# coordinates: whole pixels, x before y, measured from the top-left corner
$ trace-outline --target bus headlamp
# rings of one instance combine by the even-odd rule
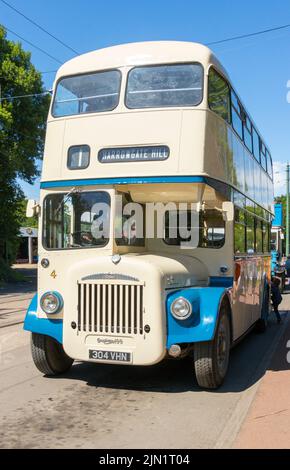
[[[191,304],[188,300],[183,297],[179,297],[172,302],[171,307],[171,313],[175,319],[180,320],[185,320],[189,318],[192,313],[192,308]]]
[[[44,294],[43,294],[40,300],[40,305],[43,311],[47,314],[55,314],[59,312],[63,306],[63,300],[60,294],[56,292],[48,292]]]

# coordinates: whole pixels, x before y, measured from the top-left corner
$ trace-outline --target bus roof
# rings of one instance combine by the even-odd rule
[[[85,73],[93,71],[119,67],[155,64],[181,62],[199,62],[205,66],[209,64],[213,64],[229,79],[228,75],[224,68],[209,48],[201,44],[197,43],[177,41],[150,41],[146,42],[140,42],[118,45],[104,48],[80,55],[68,61],[61,66],[56,75],[56,80],[63,76]]]
[[[54,86],[60,78],[66,76],[83,74],[100,70],[126,67],[183,62],[199,62],[204,66],[206,74],[210,65],[214,65],[217,69],[227,80],[232,87],[246,111],[254,126],[258,130],[254,120],[244,104],[239,94],[233,84],[226,70],[210,48],[200,43],[184,41],[145,41],[116,45],[92,51],[78,56],[64,63],[58,70],[55,79]],[[263,139],[267,148],[269,148],[264,139]]]

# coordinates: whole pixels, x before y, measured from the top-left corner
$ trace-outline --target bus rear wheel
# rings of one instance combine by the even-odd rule
[[[62,346],[62,345],[52,338],[48,336],[36,333],[32,333],[31,338],[31,351],[33,360],[35,365],[39,371],[46,375],[52,376],[60,374],[65,372],[69,370],[73,363],[73,359],[66,355]]]
[[[229,316],[225,307],[222,307],[221,309],[215,336],[212,341],[196,343],[194,347],[194,365],[196,378],[199,386],[206,389],[216,389],[222,384],[226,375],[228,369],[230,349],[230,325]]]

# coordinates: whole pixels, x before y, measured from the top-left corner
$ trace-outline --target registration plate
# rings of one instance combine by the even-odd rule
[[[105,361],[116,362],[130,363],[131,361],[131,353],[127,352],[108,351],[98,350],[89,350],[89,358],[95,360]]]

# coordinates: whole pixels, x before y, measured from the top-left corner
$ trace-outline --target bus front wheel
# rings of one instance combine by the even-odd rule
[[[36,333],[32,333],[31,338],[31,347],[32,357],[35,365],[43,374],[52,376],[63,373],[69,370],[73,363],[73,359],[66,355],[62,346],[62,345],[52,338],[48,336]]]
[[[196,343],[194,346],[194,359],[195,373],[198,384],[200,387],[208,389],[217,389],[223,382],[227,372],[229,360],[230,346],[230,322],[226,307],[224,305],[221,310],[214,339],[211,341]]]

